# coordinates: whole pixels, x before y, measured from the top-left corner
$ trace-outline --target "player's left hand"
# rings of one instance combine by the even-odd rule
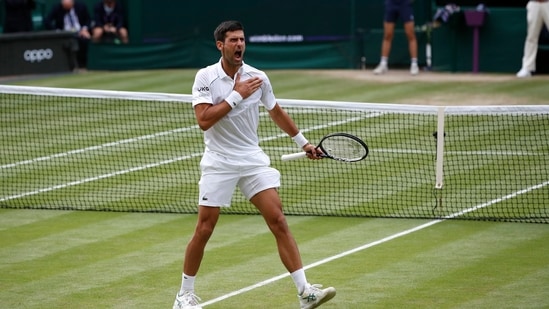
[[[239,93],[242,97],[244,100],[248,97],[261,87],[262,83],[262,79],[258,77],[254,77],[241,81],[240,76],[240,74],[236,74],[235,77],[235,84],[233,89]]]

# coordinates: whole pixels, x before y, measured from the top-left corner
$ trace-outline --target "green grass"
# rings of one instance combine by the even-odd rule
[[[338,291],[336,298],[322,308],[547,308],[549,296],[549,225],[541,224],[448,220],[413,231],[409,230],[434,221],[422,219],[384,219],[341,217],[289,216],[288,221],[297,240],[306,265],[329,259],[306,271],[310,282],[334,285]],[[183,250],[195,226],[196,215],[188,214],[0,209],[0,308],[169,308],[179,287]],[[118,105],[119,113],[81,106],[74,110],[60,109],[51,103],[30,110],[24,105],[1,109],[2,132],[10,132],[9,143],[28,150],[16,154],[8,148],[0,149],[2,164],[80,148],[193,125],[192,113],[167,110],[157,115],[153,106],[144,113],[132,109],[129,102]],[[435,97],[455,101],[474,102],[493,96],[510,103],[546,104],[549,93],[546,79],[477,81],[366,81],[354,78],[334,78],[320,72],[268,71],[278,98],[404,103]],[[198,294],[206,302],[286,273],[276,253],[274,240],[260,216],[240,215],[223,215],[211,240],[196,285]],[[35,194],[36,199],[17,198],[12,203],[31,201],[62,205],[81,204],[118,209],[131,205],[147,207],[162,199],[165,204],[178,207],[184,194],[191,205],[195,202],[198,158],[167,165],[149,175],[148,169],[105,179],[101,188],[96,187],[94,181],[67,189]],[[125,145],[123,153],[113,146],[88,154],[88,160],[50,161],[15,170],[1,169],[1,197],[11,193],[15,181],[33,191],[45,182],[53,186],[67,177],[74,180],[99,174],[140,165],[142,161],[156,162],[181,155],[173,135]],[[383,208],[394,205],[406,206],[411,193],[423,188],[429,190],[417,199],[429,211],[433,205],[431,174],[432,154],[385,154],[370,156],[364,170],[374,176],[362,180],[363,184],[349,191],[350,195],[365,194],[365,205]],[[189,93],[195,70],[164,70],[160,71],[95,72],[3,82],[13,84],[60,87],[180,93]],[[323,161],[318,164],[283,164],[273,159],[273,163],[286,178],[297,172],[313,176],[314,182],[301,179],[283,179],[282,193],[289,210],[302,208],[353,209],[357,206],[341,202],[341,189],[326,174],[351,183],[353,175],[364,175],[354,168]],[[412,140],[422,152],[433,150],[431,125],[404,125],[393,116],[367,119],[359,123],[375,149],[406,148]],[[289,276],[206,306],[210,308],[296,308],[295,288]],[[449,192],[450,198],[443,203],[482,196],[489,186],[495,188],[492,199],[523,188],[505,188],[499,183],[473,177],[467,166],[460,166],[454,171],[449,171],[448,180],[468,183],[465,187]],[[512,166],[479,154],[479,165],[475,169],[490,171],[494,179],[514,179],[522,172],[529,175],[546,167],[547,162],[535,157]],[[491,120],[479,117],[455,124],[461,136],[449,135],[477,150],[485,150],[487,145],[476,137],[496,134],[480,125]],[[531,123],[536,129],[529,132],[523,122],[502,133],[507,137],[490,150],[508,150],[513,140],[530,141],[549,129],[545,118]],[[546,214],[547,186],[527,194],[491,205],[488,209],[513,208],[521,201],[541,206],[540,211]],[[295,114],[296,121],[306,127],[323,121],[320,115]],[[273,157],[285,151],[276,142],[268,141],[264,145]],[[55,131],[36,127],[35,115],[49,120]],[[59,180],[54,172],[61,163],[70,167]],[[119,124],[120,120],[132,114],[138,122]],[[529,152],[547,153],[547,145],[541,144]],[[235,197],[236,207],[251,207],[241,198]],[[187,142],[199,151],[201,147],[198,137]],[[460,151],[461,145],[449,144],[449,151]],[[84,133],[72,140],[68,138],[75,130]],[[548,179],[539,174],[532,185]],[[66,144],[42,143],[62,139]],[[311,139],[320,137],[320,132],[310,132]],[[84,121],[74,113],[91,116]],[[468,207],[477,206],[472,200],[464,203]],[[28,146],[43,144],[43,150]],[[102,127],[101,134],[89,135]]]
[[[549,76],[540,76],[526,80],[521,80],[496,74],[488,74],[486,79],[479,79],[471,76],[470,80],[462,78],[451,79],[447,78],[437,78],[437,72],[423,73],[433,78],[416,80],[412,78],[404,80],[400,79],[393,81],[369,79],[363,79],[360,75],[372,75],[370,71],[356,71],[353,78],[336,78],[328,71],[273,70],[267,71],[277,97],[289,99],[307,99],[386,103],[403,103],[427,101],[437,98],[436,105],[442,105],[448,102],[454,104],[477,104],[495,98],[504,104],[547,104],[549,93],[547,83]],[[94,71],[43,78],[19,79],[7,80],[2,83],[10,84],[73,88],[136,91],[178,93],[190,94],[196,69],[178,70],[120,71],[111,72]]]
[[[180,283],[180,266],[185,242],[193,230],[195,217],[191,215],[10,210],[0,210],[1,244],[0,265],[3,275],[0,280],[0,302],[4,308],[32,308],[38,305],[45,308],[168,308]],[[545,308],[548,295],[546,288],[549,278],[549,250],[546,244],[549,231],[546,225],[458,221],[447,221],[430,227],[330,261],[307,271],[309,280],[337,286],[339,295],[325,308],[472,308]],[[222,217],[210,243],[196,287],[202,298],[206,301],[285,273],[276,253],[274,241],[260,217],[228,215]],[[377,219],[318,217],[288,217],[289,222],[300,245],[304,262],[309,264],[376,241],[417,226],[425,222],[420,220]],[[287,277],[213,304],[207,308],[256,308],[259,302],[263,308],[296,308],[293,283]]]

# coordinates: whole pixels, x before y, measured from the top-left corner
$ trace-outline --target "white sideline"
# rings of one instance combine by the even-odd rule
[[[182,160],[191,159],[203,155],[201,152],[188,155],[135,167],[110,173],[79,180],[54,186],[4,197],[0,197],[0,202],[3,202],[24,197],[38,194],[56,190],[95,181],[125,174],[176,162]],[[185,131],[192,129],[198,129],[198,124],[190,127],[177,129],[138,137],[104,144],[70,151],[32,159],[9,164],[0,167],[1,169],[53,159],[70,155],[119,145],[137,141]],[[315,126],[301,130],[307,132],[360,120],[381,115],[381,113],[372,113],[364,117],[354,117],[343,120]],[[260,142],[281,138],[287,136],[286,132],[280,134],[268,137],[261,138]]]
[[[120,145],[135,142],[149,139],[172,134],[184,132],[193,129],[199,129],[198,125],[194,125],[189,127],[175,129],[137,137],[133,138],[125,139],[113,142],[105,143],[100,145],[92,146],[88,147],[50,155],[17,162],[0,166],[0,169],[12,168],[17,166],[29,164],[37,162],[44,161],[67,156],[101,149]]]
[[[88,147],[71,150],[66,152],[53,154],[3,165],[0,165],[0,169],[5,169],[34,163],[63,157],[75,154],[79,154],[91,151],[100,150],[106,148],[120,145],[154,138],[183,132],[195,129],[199,129],[199,125],[194,125],[189,127],[181,128],[135,137]],[[382,115],[381,113],[372,113],[366,116],[350,118],[345,120],[332,122],[327,124],[315,126],[302,130],[303,133],[311,131],[347,123],[360,120],[367,118],[376,117]],[[285,137],[285,132],[274,136],[261,139],[261,141],[273,140],[278,138]],[[261,113],[260,116],[265,116],[269,113]]]
[[[27,192],[5,197],[0,198],[0,202],[11,200],[24,197],[56,190],[77,185],[121,175],[142,170],[176,162],[179,161],[193,158],[202,155],[202,153],[195,153],[190,155],[178,157],[171,159],[163,161],[140,166],[125,170],[118,171],[111,173],[83,179],[50,187]]]
[[[455,218],[470,212],[472,212],[492,205],[515,197],[544,187],[549,185],[549,181],[544,182],[512,193],[455,213],[445,216],[440,219],[433,220],[415,227],[406,230],[355,248],[332,256],[304,266],[304,269],[309,269],[335,260],[395,239],[421,230],[449,219]],[[210,305],[232,297],[269,284],[290,276],[289,272],[279,275],[257,283],[212,299],[201,304],[203,306]]]

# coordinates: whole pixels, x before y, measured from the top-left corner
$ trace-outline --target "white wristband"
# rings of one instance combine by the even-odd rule
[[[235,108],[243,99],[242,97],[237,91],[233,90],[230,94],[225,100],[229,105],[231,108]]]
[[[296,136],[292,137],[292,140],[301,148],[302,148],[310,142],[304,137],[304,136],[300,131]]]

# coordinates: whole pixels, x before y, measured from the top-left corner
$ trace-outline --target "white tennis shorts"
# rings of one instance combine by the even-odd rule
[[[198,204],[204,206],[225,207],[229,207],[235,190],[237,185],[248,200],[261,191],[271,188],[276,188],[280,187],[280,172],[270,166],[270,158],[262,151],[250,156],[243,158],[233,158],[214,152],[206,151],[203,156],[200,163],[201,173],[201,177],[199,183],[199,199]]]

